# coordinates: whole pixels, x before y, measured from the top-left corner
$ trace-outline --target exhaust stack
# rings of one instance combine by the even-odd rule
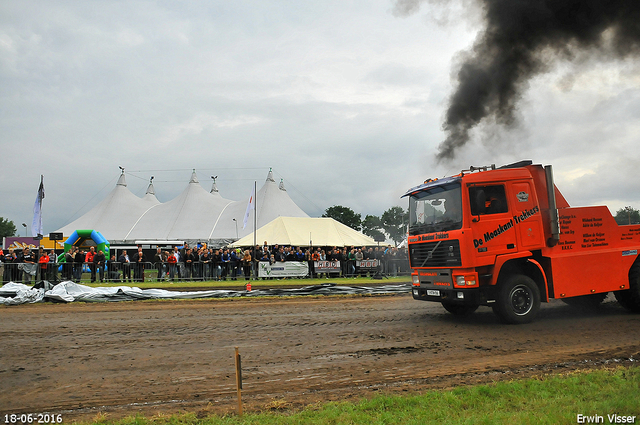
[[[549,217],[551,237],[547,240],[547,244],[550,248],[554,246],[559,242],[560,234],[559,217],[557,207],[555,192],[555,186],[553,178],[553,173],[551,164],[544,167],[545,173],[547,189],[547,195],[549,206]]]

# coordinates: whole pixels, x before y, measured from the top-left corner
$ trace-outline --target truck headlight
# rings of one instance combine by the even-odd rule
[[[420,285],[420,280],[418,275],[412,275],[412,281],[413,285],[418,286]]]
[[[456,285],[459,286],[475,286],[477,283],[475,275],[468,275],[466,276],[456,276]]]

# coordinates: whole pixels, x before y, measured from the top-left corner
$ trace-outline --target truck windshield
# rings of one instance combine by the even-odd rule
[[[462,225],[461,187],[459,182],[452,182],[444,185],[431,187],[411,195],[409,203],[409,234],[414,235],[460,229]]]

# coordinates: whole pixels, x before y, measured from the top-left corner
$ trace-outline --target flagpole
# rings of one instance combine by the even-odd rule
[[[255,196],[254,203],[255,201],[254,216],[254,232],[253,255],[253,259],[255,266],[255,274],[254,278],[257,279],[258,273],[258,265],[259,265],[256,258],[256,246],[257,242],[256,237],[257,237],[256,233],[257,227],[257,210],[258,212],[257,203],[257,181],[254,181],[254,192]]]

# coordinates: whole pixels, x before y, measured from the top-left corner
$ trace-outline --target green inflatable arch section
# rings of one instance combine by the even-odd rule
[[[92,239],[96,244],[96,252],[100,250],[104,252],[106,259],[110,259],[110,243],[98,231],[92,230],[76,230],[64,243],[64,254],[61,256],[63,259],[65,254],[75,245],[81,245],[84,241],[88,239]]]

